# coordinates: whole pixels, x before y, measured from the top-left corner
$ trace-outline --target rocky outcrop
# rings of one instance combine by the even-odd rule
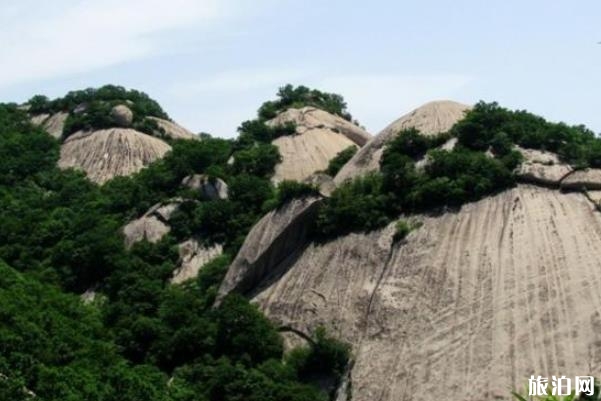
[[[326,243],[311,243],[277,263],[263,264],[251,277],[254,283],[253,300],[276,323],[310,333],[318,325],[325,325],[329,332],[354,345],[355,362],[350,376],[353,401],[381,401],[450,399],[454,400],[511,399],[511,389],[521,391],[531,374],[549,376],[560,373],[569,377],[584,374],[601,375],[601,293],[596,291],[601,263],[601,217],[584,195],[520,184],[515,188],[441,215],[418,217],[423,224],[400,243],[393,243],[394,226],[363,234],[351,234]],[[241,253],[248,254],[243,263],[234,263],[227,278],[242,283],[241,272],[250,272],[262,250],[274,247],[268,221],[262,221],[249,235]],[[261,280],[267,270],[278,273]]]
[[[45,129],[50,135],[58,139],[62,137],[64,126],[66,120],[70,113],[64,112],[59,112],[51,115],[49,114],[41,114],[31,117],[31,120],[34,125],[38,125]]]
[[[123,229],[125,240],[125,246],[130,247],[137,242],[144,240],[153,243],[160,241],[171,229],[168,222],[172,214],[179,206],[183,201],[178,198],[166,203],[158,203],[151,208],[141,217],[128,223]]]
[[[351,146],[363,146],[371,136],[361,128],[339,117],[313,107],[305,107],[300,109],[290,109],[280,114],[275,118],[266,123],[271,126],[280,126],[291,122],[296,125],[296,134],[284,136],[275,139],[273,143],[279,150],[282,157],[282,162],[278,164],[273,178],[273,182],[280,182],[284,180],[293,180],[302,181],[317,171],[326,169],[330,160],[343,150]]]
[[[319,192],[322,196],[329,197],[336,187],[332,177],[327,174],[318,172],[313,174],[303,181],[308,184],[313,185],[318,188]]]
[[[517,150],[523,155],[523,161],[516,172],[517,177],[523,182],[531,183],[558,189],[564,178],[573,171],[572,167],[560,161],[556,154],[549,152],[531,149],[525,149],[517,146]]]
[[[130,127],[133,121],[133,113],[130,108],[125,105],[117,105],[112,108],[110,115],[113,120],[118,126],[125,127]]]
[[[340,133],[359,146],[365,145],[372,137],[362,128],[340,117],[314,107],[304,107],[299,109],[293,108],[287,110],[268,122],[268,125],[275,126],[280,126],[291,122],[297,125],[297,133],[301,134],[314,129],[324,129]]]
[[[179,265],[174,272],[171,281],[172,284],[179,284],[191,279],[195,278],[200,270],[204,265],[223,253],[223,246],[220,244],[215,244],[211,246],[205,246],[195,239],[190,239],[178,245],[180,260]]]
[[[196,191],[199,191],[203,198],[209,200],[220,200],[228,199],[228,186],[222,179],[201,174],[196,174],[185,177],[182,182],[182,185]]]
[[[258,284],[269,276],[277,273],[270,268],[280,263],[302,248],[305,243],[308,230],[315,216],[321,198],[307,197],[300,199],[296,199],[273,211],[264,216],[252,229],[247,236],[246,240],[235,259],[230,266],[219,290],[218,301],[231,292],[235,291],[243,294],[255,289]]]
[[[385,145],[397,136],[399,132],[405,129],[414,128],[418,129],[423,135],[433,135],[448,131],[458,121],[462,119],[471,106],[449,101],[438,101],[429,103],[417,109],[395,121],[386,128],[359,150],[340,171],[335,178],[335,183],[340,183],[344,181],[379,169],[379,164]]]
[[[38,114],[31,117],[30,120],[33,125],[40,126],[50,117],[50,114],[46,113],[42,113],[44,114]]]
[[[169,138],[174,139],[199,139],[199,136],[195,134],[183,127],[171,121],[155,117],[146,117],[149,119],[156,122],[159,128],[163,130],[165,135]]]
[[[72,168],[83,170],[90,180],[101,184],[117,176],[126,176],[137,172],[154,161],[164,156],[171,148],[168,144],[159,139],[131,129],[115,128],[88,132],[80,131],[68,137],[61,147],[59,163],[59,168]]]
[[[561,183],[562,189],[567,190],[587,190],[596,191],[601,190],[601,169],[585,169],[576,171],[566,177]]]

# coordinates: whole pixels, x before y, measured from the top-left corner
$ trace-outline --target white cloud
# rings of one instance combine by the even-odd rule
[[[153,55],[165,50],[152,34],[177,29],[202,26],[226,17],[229,11],[225,1],[213,0],[97,0],[93,1],[73,0],[63,0],[44,2],[26,0],[2,5],[0,16],[0,42],[3,46],[0,56],[0,86],[79,73]]]

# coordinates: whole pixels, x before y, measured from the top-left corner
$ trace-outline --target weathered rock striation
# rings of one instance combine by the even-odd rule
[[[171,148],[168,144],[159,139],[131,129],[121,128],[111,128],[102,130],[86,132],[81,131],[69,136],[61,147],[59,167],[64,168],[73,168],[83,170],[90,180],[101,184],[117,176],[126,176],[137,172],[149,164],[164,156]]]

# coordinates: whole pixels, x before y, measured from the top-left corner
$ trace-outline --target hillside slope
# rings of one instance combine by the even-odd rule
[[[356,360],[352,373],[353,400],[431,400],[440,399],[477,400],[510,397],[508,389],[521,389],[531,374],[547,376],[559,373],[569,376],[601,373],[601,346],[599,342],[601,295],[596,289],[601,265],[601,217],[582,194],[566,194],[530,186],[520,187],[463,207],[459,212],[422,218],[423,226],[408,236],[405,243],[392,244],[392,227],[367,234],[352,234],[322,245],[310,244],[298,258],[279,268],[286,272],[253,297],[267,316],[280,323],[306,331],[322,324],[355,346]]]
[[[399,118],[388,126],[361,148],[357,153],[341,170],[334,179],[339,183],[378,169],[380,161],[385,145],[396,137],[401,130],[412,128],[417,128],[422,134],[430,136],[448,131],[453,125],[464,117],[470,106],[451,101],[435,101],[426,104]]]

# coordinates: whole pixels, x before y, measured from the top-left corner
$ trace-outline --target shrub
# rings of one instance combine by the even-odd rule
[[[345,101],[340,95],[323,92],[303,86],[295,87],[289,84],[280,88],[277,94],[278,99],[274,101],[269,101],[263,104],[258,111],[259,119],[264,121],[274,118],[279,112],[284,111],[289,108],[299,108],[307,106],[313,106],[333,114],[339,115],[349,121],[353,118],[346,110],[347,106]]]
[[[396,242],[404,239],[410,233],[411,229],[411,227],[407,221],[403,220],[399,220],[395,225],[395,232],[393,237],[393,241]]]
[[[396,221],[395,228],[395,232],[393,236],[393,242],[397,242],[405,239],[410,232],[422,226],[422,223],[417,221],[409,221],[403,219]]]
[[[340,170],[357,152],[358,148],[355,146],[351,145],[338,153],[334,158],[330,160],[327,169],[324,171],[330,176],[334,177]]]
[[[536,115],[523,111],[510,111],[501,107],[496,103],[488,103],[480,102],[459,122],[451,130],[451,134],[457,137],[460,145],[473,150],[485,151],[490,147],[496,155],[503,156],[509,153],[509,149],[515,144],[527,148],[539,149],[558,153],[562,159],[569,163],[579,166],[596,165],[599,161],[599,140],[592,131],[583,126],[569,126],[563,123],[551,123]]]
[[[235,153],[234,156],[233,170],[235,174],[239,174],[243,173],[263,177],[269,177],[274,173],[276,165],[282,160],[278,149],[276,146],[269,144],[257,144],[247,149],[241,150]]]
[[[305,347],[294,348],[290,353],[285,356],[285,363],[292,368],[301,381],[306,382],[310,382],[323,383],[324,379],[330,378],[334,380],[335,385],[332,387],[337,388],[343,375],[349,363],[351,354],[349,345],[341,342],[327,335],[327,333],[324,327],[318,327],[313,334],[313,343]]]
[[[316,225],[316,234],[321,237],[330,237],[344,234],[354,231],[369,231],[385,225],[390,219],[388,215],[389,197],[382,192],[382,176],[374,173],[344,183],[334,190],[331,196],[319,210]]]
[[[414,128],[410,128],[402,130],[396,135],[394,139],[387,144],[386,148],[389,152],[402,154],[414,160],[418,160],[424,156],[428,150],[435,148],[443,144],[450,139],[450,135],[446,133],[433,136],[427,136],[420,133],[420,131]]]
[[[293,199],[297,199],[309,196],[315,196],[319,195],[319,190],[316,186],[309,184],[291,180],[283,180],[277,187],[275,196],[272,200],[268,201],[263,210],[271,210],[282,206]]]

